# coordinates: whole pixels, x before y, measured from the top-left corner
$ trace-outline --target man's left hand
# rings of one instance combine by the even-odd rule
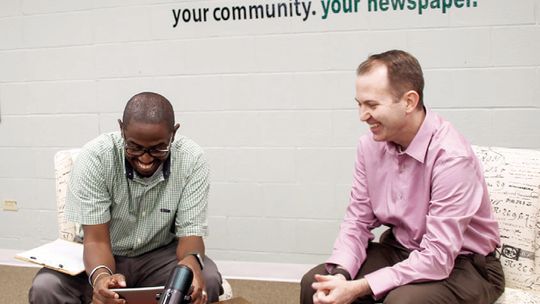
[[[194,270],[194,276],[192,284],[191,303],[194,304],[206,304],[208,300],[208,297],[205,288],[205,283],[200,270],[197,274]]]
[[[193,257],[187,257],[185,258],[179,263],[188,266],[192,270],[193,274],[193,278],[191,292],[190,297],[191,295],[191,302],[189,303],[196,304],[207,304],[208,298],[206,291],[204,279],[199,264],[195,261]]]

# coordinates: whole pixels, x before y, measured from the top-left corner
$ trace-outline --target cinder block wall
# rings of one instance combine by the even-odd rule
[[[540,149],[540,0],[503,1],[499,0],[454,1],[454,6],[443,13],[441,8],[395,10],[391,8],[393,1],[373,0],[351,1],[299,1],[298,12],[293,0],[243,1],[100,0],[88,1],[29,0],[1,0],[0,5],[0,201],[17,200],[18,212],[0,210],[0,248],[27,249],[55,239],[57,235],[54,186],[53,157],[57,150],[80,146],[100,133],[115,130],[125,102],[135,93],[147,90],[162,93],[173,102],[182,133],[192,138],[205,148],[212,166],[212,185],[208,250],[215,259],[301,263],[321,262],[329,253],[347,203],[356,141],[368,129],[359,122],[354,100],[354,69],[368,54],[394,48],[406,49],[418,57],[425,71],[426,80],[425,103],[452,121],[475,144]],[[266,19],[215,21],[212,14],[216,9],[280,3],[292,9],[293,17]],[[208,8],[208,22],[179,22],[176,27],[173,11]],[[349,3],[360,3],[355,13],[333,13],[331,9],[350,7]],[[304,15],[302,5],[311,5],[308,14]],[[324,20],[324,7],[331,8]]]

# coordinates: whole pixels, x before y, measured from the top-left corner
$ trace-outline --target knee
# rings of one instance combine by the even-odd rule
[[[204,271],[202,272],[206,287],[206,290],[208,295],[208,299],[210,303],[216,302],[219,300],[219,296],[223,293],[222,282],[222,278],[219,272],[217,271]]]
[[[219,274],[216,276],[204,276],[204,278],[206,286],[206,290],[208,297],[208,303],[213,303],[219,301],[219,296],[224,293],[223,292],[223,287],[221,286],[222,282],[221,277]]]
[[[311,271],[305,274],[304,274],[301,280],[300,289],[301,287],[300,294],[300,304],[310,304],[314,303],[312,298],[314,293],[314,291],[311,287],[311,286],[314,281],[314,276],[311,272]]]
[[[62,288],[62,283],[59,278],[50,272],[40,270],[36,275],[33,281],[28,295],[29,297],[29,303],[43,303],[43,300],[52,298],[56,294],[58,293],[58,290]]]
[[[307,291],[312,292],[313,290],[311,286],[314,281],[315,283],[315,276],[316,274],[327,275],[328,273],[326,270],[325,264],[321,264],[316,266],[303,275],[302,279],[301,280],[301,289]]]
[[[222,279],[220,274],[216,271],[217,272],[204,272],[203,270],[203,275],[205,283],[207,289],[215,289],[217,286],[218,290],[222,283]]]
[[[302,279],[301,280],[301,289],[304,290],[312,290],[311,286],[314,281],[315,281],[314,274],[310,271],[303,275]]]
[[[312,285],[315,281],[315,274],[327,274],[325,269],[324,264],[322,264],[315,267],[304,274],[301,280],[300,291],[300,304],[313,304],[313,295],[315,291],[312,287]]]

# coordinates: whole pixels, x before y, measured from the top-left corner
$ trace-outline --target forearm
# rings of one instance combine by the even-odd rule
[[[107,266],[114,274],[115,270],[115,261],[111,251],[111,247],[104,244],[98,243],[93,243],[89,242],[84,244],[84,250],[83,257],[85,268],[88,275],[96,267],[100,265]]]
[[[352,221],[350,217],[346,217],[341,226],[340,231],[334,243],[332,254],[325,262],[328,264],[333,264],[342,268],[349,274],[350,278],[354,278],[357,274],[362,264],[366,258],[366,249],[370,240],[373,236],[370,230],[372,223],[361,223]],[[334,267],[327,267],[327,270],[331,273],[333,273]],[[351,205],[348,211],[354,208]]]
[[[373,294],[370,287],[368,281],[364,278],[361,279],[353,281],[353,288],[356,298],[363,297],[367,295],[371,295]]]
[[[415,250],[411,252],[408,258],[392,266],[386,267],[380,269],[365,275],[373,292],[374,296],[378,299],[394,288],[412,283],[434,281],[446,279],[453,268],[455,256],[452,252],[445,250],[440,253],[428,246],[428,247],[421,251]]]
[[[334,243],[332,254],[326,263],[338,265],[344,268],[353,279],[356,276],[366,257],[366,250],[369,240],[373,239],[372,229],[380,225],[380,224],[374,213],[367,188],[367,181],[366,172],[361,150],[361,144],[358,148],[354,174],[353,183],[350,195],[350,200],[342,223],[337,237]]]
[[[204,258],[205,250],[204,243],[202,237],[198,236],[188,236],[179,238],[179,240],[176,252],[177,258],[180,264],[184,264],[188,266],[193,269],[199,269],[200,267],[198,263],[196,258],[191,253],[197,253]]]
[[[86,273],[88,274],[90,282],[94,282],[98,275],[105,272],[111,274],[115,273],[115,261],[112,252],[108,228],[108,224],[101,224],[97,225],[83,225],[84,235],[85,235],[83,243],[84,246],[83,251],[83,257]]]
[[[179,238],[179,240],[177,250],[177,257],[179,257],[179,260],[185,256],[189,253],[197,252],[198,253],[202,256],[204,256],[205,248],[204,243],[201,236],[187,236],[187,237],[183,237]]]

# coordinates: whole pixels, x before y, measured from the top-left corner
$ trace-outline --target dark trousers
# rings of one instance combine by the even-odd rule
[[[177,264],[176,251],[177,241],[174,241],[168,245],[136,257],[127,257],[115,256],[116,268],[116,272],[124,274],[126,278],[127,287],[135,287],[164,286],[172,270]],[[46,268],[42,268],[36,275],[32,283],[32,286],[29,292],[29,303],[50,304],[66,303],[81,304],[91,303],[92,298],[92,289],[88,282],[88,277],[85,272],[77,276],[72,276],[65,274]],[[204,263],[205,266],[202,272],[205,282],[209,302],[214,302],[218,301],[219,295],[223,293],[222,286],[222,278],[214,262],[205,256]]]
[[[390,291],[382,301],[386,304],[443,304],[493,304],[504,291],[504,276],[500,262],[494,255],[485,256],[477,254],[459,255],[456,259],[454,268],[447,279],[439,281],[433,281],[421,283],[412,283],[398,287]],[[408,258],[410,251],[405,248],[396,240],[391,231],[387,230],[383,234],[379,243],[371,242],[368,246],[366,259],[355,279],[359,279],[372,272],[385,267],[391,266]],[[310,285],[315,281],[314,274],[328,275],[323,263],[313,268],[302,277],[301,285],[300,304],[312,304],[314,291]],[[375,303],[371,295],[353,301],[354,304]]]

